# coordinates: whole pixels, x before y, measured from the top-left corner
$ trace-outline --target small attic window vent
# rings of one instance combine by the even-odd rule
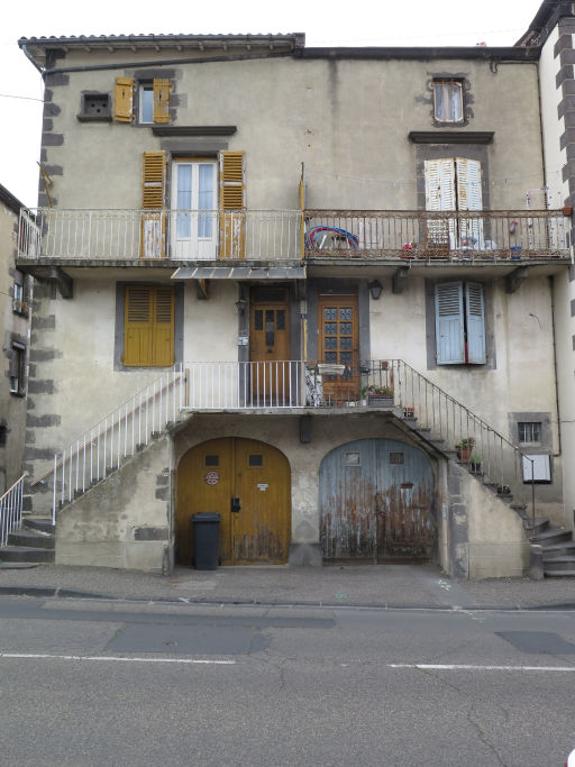
[[[77,118],[81,121],[111,121],[111,113],[110,94],[106,93],[84,93],[82,96],[81,111]]]

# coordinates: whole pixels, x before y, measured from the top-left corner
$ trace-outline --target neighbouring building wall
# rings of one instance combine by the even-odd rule
[[[542,47],[539,72],[541,111],[546,183],[549,202],[552,207],[559,208],[565,203],[572,204],[575,200],[575,169],[572,138],[575,127],[575,103],[573,71],[573,33],[575,29],[575,18],[561,18]],[[561,439],[560,447],[565,467],[575,464],[575,292],[574,284],[575,271],[573,267],[554,277],[554,314]],[[574,524],[575,496],[575,473],[566,469],[563,482],[564,500],[564,511],[562,523],[569,526]]]
[[[14,303],[14,286],[17,281],[24,287],[26,280],[25,276],[15,271],[15,260],[17,245],[18,219],[17,204],[5,205],[0,194],[0,328],[2,335],[2,352],[0,359],[0,494],[21,475],[26,413],[26,380],[25,369],[17,392],[10,392],[14,385],[10,374],[14,372],[14,345],[17,344],[26,364],[29,343],[27,308]]]

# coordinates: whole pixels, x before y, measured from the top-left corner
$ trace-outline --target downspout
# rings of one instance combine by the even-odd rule
[[[554,371],[555,393],[555,404],[557,416],[557,442],[558,452],[554,453],[554,457],[559,457],[562,453],[562,440],[559,401],[558,365],[557,358],[555,316],[554,283],[554,275],[548,276],[550,289],[551,311],[552,336],[553,346],[553,359]]]

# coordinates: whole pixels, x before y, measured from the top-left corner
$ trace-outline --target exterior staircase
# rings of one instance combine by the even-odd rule
[[[83,433],[55,457],[51,471],[32,482],[29,503],[23,495],[23,477],[4,496],[16,510],[6,535],[0,541],[0,562],[24,565],[36,562],[54,562],[54,533],[57,513],[62,509],[116,473],[130,460],[194,410],[270,410],[270,402],[242,404],[239,388],[221,386],[222,364],[192,363],[189,370],[169,371],[136,394],[92,428]],[[374,361],[360,371],[367,384],[394,390],[392,406],[388,408],[407,433],[435,449],[470,473],[473,478],[521,517],[527,537],[531,543],[543,546],[545,574],[551,576],[575,575],[575,543],[571,532],[552,526],[547,519],[538,518],[532,523],[533,510],[514,498],[513,490],[525,490],[522,473],[526,459],[520,449],[470,410],[402,360]],[[283,410],[304,409],[308,412],[330,404],[314,400],[304,379],[305,363],[287,362],[290,367],[285,379],[292,381],[292,370],[301,376],[302,386]],[[238,362],[237,369],[230,367],[229,382],[248,380]],[[475,460],[461,449],[465,443],[471,444]],[[33,510],[33,516],[22,511],[23,506]]]

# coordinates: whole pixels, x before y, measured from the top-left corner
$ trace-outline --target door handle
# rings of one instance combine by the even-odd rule
[[[239,497],[232,497],[231,500],[231,512],[234,513],[239,513],[241,509],[241,506]]]

